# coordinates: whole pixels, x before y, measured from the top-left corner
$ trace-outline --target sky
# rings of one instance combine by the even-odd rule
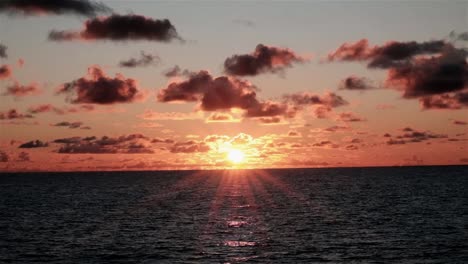
[[[428,165],[468,164],[468,90],[467,45],[468,5],[466,1],[119,1],[91,1],[69,0],[58,1],[6,0],[0,3],[0,171],[54,171],[267,168]]]

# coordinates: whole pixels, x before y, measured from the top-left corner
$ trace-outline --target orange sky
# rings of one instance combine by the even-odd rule
[[[191,2],[105,1],[106,9],[85,0],[80,8],[66,5],[45,6],[32,2],[28,6],[0,5],[0,171],[125,170],[366,166],[468,164],[468,79],[467,60],[466,3],[460,2],[362,3],[332,2],[273,3],[267,7],[258,2],[200,2],[199,6]],[[333,22],[328,14],[335,14]]]

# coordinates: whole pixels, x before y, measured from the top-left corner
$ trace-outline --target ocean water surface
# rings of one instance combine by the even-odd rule
[[[349,168],[222,171],[101,172],[51,173],[0,173],[0,263],[280,263],[468,263],[468,166],[441,166],[434,167]]]

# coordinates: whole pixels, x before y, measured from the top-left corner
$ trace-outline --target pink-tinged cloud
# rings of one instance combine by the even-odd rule
[[[459,120],[454,120],[451,122],[455,125],[464,125],[462,126],[467,125],[468,125],[468,122]]]
[[[49,40],[56,41],[89,40],[106,40],[119,41],[138,40],[157,41],[168,42],[172,40],[182,40],[178,34],[175,28],[168,19],[159,20],[139,15],[130,14],[126,15],[113,14],[105,17],[99,17],[88,20],[85,22],[84,27],[81,31],[60,31],[54,30],[49,33]]]
[[[462,92],[442,94],[443,95],[435,95],[423,97],[419,99],[422,110],[437,109],[450,109],[454,110],[468,107],[468,91],[462,91]]]
[[[150,154],[155,152],[151,146],[151,139],[141,134],[131,134],[118,137],[110,137],[104,136],[100,138],[94,137],[84,137],[86,138],[77,137],[58,139],[54,140],[54,143],[61,144],[63,145],[57,150],[58,153],[67,154],[82,154],[86,153],[97,154],[113,154],[117,153],[138,154]]]
[[[359,122],[366,121],[366,119],[358,116],[353,113],[349,112],[343,112],[338,115],[338,119],[337,120],[345,122]]]
[[[42,93],[42,91],[37,83],[32,83],[28,85],[22,85],[15,81],[14,84],[10,85],[6,87],[6,91],[1,95],[5,96],[9,96],[10,95],[16,97],[22,97],[32,95],[37,95]]]
[[[0,162],[8,162],[10,158],[8,154],[5,152],[0,150]]]
[[[103,70],[98,66],[93,66],[88,69],[88,75],[73,81],[64,84],[60,86],[57,94],[67,94],[67,100],[72,103],[87,104],[105,104],[128,103],[143,99],[143,93],[138,88],[137,81],[130,78],[126,78],[121,74],[117,74],[114,78],[106,76]]]
[[[204,142],[199,142],[191,140],[190,141],[182,142],[178,142],[173,145],[169,150],[173,153],[190,153],[203,152],[207,152],[211,149],[209,145],[208,145]]]
[[[71,129],[84,128],[83,126],[82,128],[83,123],[78,121],[77,122],[73,122],[63,121],[51,125],[51,126],[60,127],[67,127]],[[90,129],[89,126],[88,129]]]
[[[33,118],[33,116],[29,114],[24,114],[19,112],[15,109],[11,109],[6,112],[0,112],[0,120],[7,120],[18,119]]]
[[[280,117],[274,116],[276,117],[263,117],[256,119],[259,121],[264,124],[276,124],[281,123],[282,119]]]
[[[353,44],[344,44],[335,51],[329,54],[328,61],[366,61],[368,68],[377,68],[389,70],[387,71],[386,87],[400,89],[404,98],[418,98],[427,96],[444,94],[452,92],[458,92],[468,87],[468,64],[466,60],[468,53],[465,49],[453,47],[453,44],[439,40],[424,42],[397,42],[393,41],[380,46],[376,46],[370,47],[367,40],[362,40]]]
[[[10,66],[8,65],[3,65],[1,66],[0,67],[0,80],[5,79],[6,79],[12,76],[12,71]]]
[[[449,137],[445,134],[440,134],[434,133],[430,131],[422,131],[413,129],[409,127],[408,127],[401,129],[402,133],[396,136],[392,136],[388,133],[384,135],[388,139],[385,144],[392,145],[398,145],[410,143],[416,143],[437,139],[444,139]]]
[[[369,79],[352,75],[346,78],[341,81],[338,87],[339,90],[357,90],[362,91],[366,90],[375,89],[376,88]]]
[[[49,146],[47,142],[43,142],[39,140],[34,140],[32,141],[31,141],[24,143],[19,146],[19,148],[40,148],[47,147]]]
[[[12,15],[18,14],[21,15],[35,15],[52,14],[56,15],[67,14],[72,14],[88,16],[92,16],[102,12],[109,12],[112,10],[102,3],[98,3],[88,0],[2,0],[0,3],[0,12],[6,12]]]
[[[376,104],[376,109],[381,110],[391,110],[397,108],[393,105],[387,104],[378,104],[377,106]]]
[[[235,119],[231,114],[227,113],[218,113],[214,112],[216,113],[211,114],[206,120],[207,123],[211,123],[215,122],[219,123],[220,122],[237,122],[241,121],[239,119]]]
[[[203,111],[226,111],[235,108],[245,110],[244,116],[253,118],[258,117],[280,116],[290,117],[294,116],[295,110],[288,107],[287,104],[267,101],[263,102],[259,101],[256,96],[256,87],[247,81],[225,76],[214,78],[206,71],[201,71],[195,74],[191,74],[188,80],[170,83],[167,87],[159,91],[156,99],[161,102],[199,102],[198,108]]]
[[[291,103],[298,106],[319,105],[328,107],[333,108],[343,106],[349,104],[344,98],[332,92],[328,92],[323,95],[312,94],[307,92],[302,92],[304,93],[286,94],[283,97],[286,102]]]
[[[437,40],[419,43],[414,41],[406,42],[401,42],[391,41],[381,46],[370,46],[367,39],[362,39],[354,43],[344,43],[336,50],[328,54],[327,61],[369,61],[367,66],[370,68],[383,68],[383,69],[400,66],[405,64],[415,56],[420,55],[435,54],[441,52],[447,44],[443,41]]]
[[[399,67],[394,67],[389,69],[386,82],[390,86],[394,86],[403,89],[403,96],[406,98],[412,98],[446,93],[459,91],[468,87],[468,66],[466,59],[468,53],[464,50],[460,49],[456,49],[448,45],[440,55],[428,58],[414,58],[411,64],[404,65]]]
[[[298,55],[293,51],[289,49],[263,45],[259,43],[252,54],[234,55],[226,59],[224,63],[224,69],[227,74],[241,76],[252,76],[268,72],[275,73],[283,70],[288,67],[291,67],[295,63],[302,63],[308,61],[308,59]]]
[[[28,112],[33,114],[48,113],[54,113],[59,115],[63,115],[69,113],[89,112],[94,110],[95,109],[93,105],[81,105],[77,107],[64,107],[60,108],[52,105],[53,104],[40,104],[42,105],[38,105],[29,107]]]

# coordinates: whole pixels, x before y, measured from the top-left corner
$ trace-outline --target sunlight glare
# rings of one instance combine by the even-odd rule
[[[233,149],[228,152],[228,157],[227,155],[228,160],[232,162],[233,163],[237,164],[243,162],[245,156],[243,152],[239,150],[235,149]]]

